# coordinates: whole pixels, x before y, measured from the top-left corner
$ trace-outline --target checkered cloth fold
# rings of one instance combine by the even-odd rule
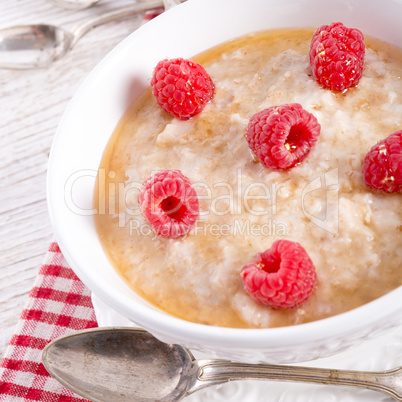
[[[15,402],[30,401],[53,402],[65,402],[86,401],[63,386],[50,376],[41,362],[42,350],[50,341],[78,330],[95,327],[97,326],[95,314],[91,301],[91,293],[74,273],[63,256],[57,244],[52,243],[37,276],[26,305],[23,311],[0,366],[0,401]]]

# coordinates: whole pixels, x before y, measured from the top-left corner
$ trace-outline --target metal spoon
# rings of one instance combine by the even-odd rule
[[[101,0],[53,0],[55,3],[65,8],[72,9],[81,9],[88,8],[99,2]]]
[[[190,351],[178,345],[170,345],[161,342],[144,330],[132,328],[111,328],[87,329],[58,339],[45,346],[42,357],[43,363],[51,375],[72,391],[93,401],[138,401],[142,402],[159,401],[180,401],[185,397],[203,388],[233,380],[253,379],[283,381],[293,381],[355,386],[383,392],[402,402],[402,367],[382,372],[366,372],[261,364],[247,364],[221,360],[195,360]]]
[[[17,69],[27,69],[48,67],[53,62],[64,56],[76,43],[80,38],[90,30],[100,25],[113,21],[122,20],[136,14],[160,7],[171,8],[175,5],[179,4],[181,0],[148,0],[136,3],[129,6],[108,11],[96,16],[81,23],[75,27],[70,32],[60,27],[42,24],[12,27],[0,30],[0,68]]]

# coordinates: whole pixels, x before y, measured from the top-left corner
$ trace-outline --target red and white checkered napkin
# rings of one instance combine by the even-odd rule
[[[0,366],[0,401],[14,402],[31,401],[51,402],[86,401],[64,387],[50,376],[41,362],[42,350],[49,342],[60,336],[79,330],[98,326],[91,300],[91,293],[79,279],[68,265],[59,248],[57,243],[52,243],[30,293],[26,306],[23,311]]]

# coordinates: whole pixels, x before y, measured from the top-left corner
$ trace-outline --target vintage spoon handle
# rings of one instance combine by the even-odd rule
[[[72,48],[78,40],[85,34],[92,29],[100,25],[108,23],[113,21],[117,21],[122,20],[129,17],[146,11],[164,6],[164,2],[161,0],[148,0],[140,2],[124,7],[110,10],[98,15],[79,24],[72,29],[73,39],[71,43],[70,48]]]
[[[193,392],[204,387],[206,383],[213,381],[217,381],[221,382],[233,380],[258,379],[266,379],[278,381],[291,381],[320,383],[334,385],[342,385],[355,386],[383,392],[391,396],[397,400],[402,402],[402,367],[398,367],[390,370],[378,372],[371,372],[344,370],[314,368],[304,367],[260,364],[256,365],[222,361],[216,360],[198,360],[199,366],[198,380],[196,386],[190,391]]]
[[[60,6],[64,8],[77,10],[87,8],[92,6],[99,2],[99,0],[53,0],[53,2]]]

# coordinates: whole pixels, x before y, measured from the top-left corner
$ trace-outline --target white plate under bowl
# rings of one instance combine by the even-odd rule
[[[104,149],[111,134],[130,103],[148,86],[153,69],[158,61],[166,57],[190,57],[215,45],[250,32],[271,28],[317,26],[335,21],[342,21],[345,25],[357,27],[365,33],[398,45],[402,36],[400,17],[402,13],[402,2],[393,0],[233,0],[190,0],[149,22],[127,38],[102,60],[82,84],[70,103],[60,123],[51,149],[48,173],[48,204],[56,238],[64,255],[80,279],[103,301],[124,316],[136,322],[164,341],[183,344],[191,348],[206,351],[211,355],[253,362],[260,361],[284,363],[309,360],[333,354],[379,333],[402,321],[402,287],[370,303],[349,312],[323,320],[296,326],[270,329],[237,329],[213,327],[184,321],[166,314],[147,303],[132,291],[109,262],[98,239],[93,220],[93,191],[97,169]]]

